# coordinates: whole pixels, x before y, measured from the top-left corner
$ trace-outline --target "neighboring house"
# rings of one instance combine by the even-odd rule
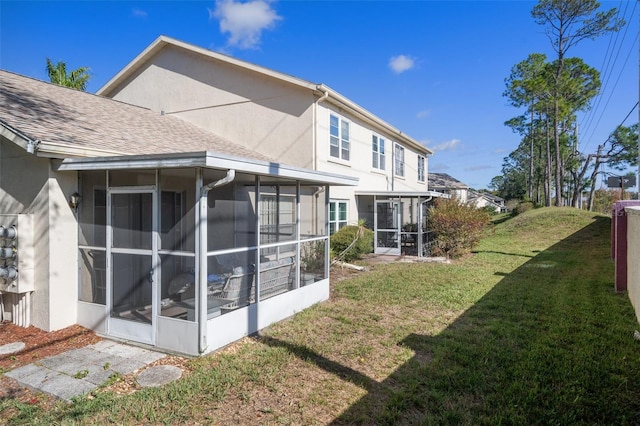
[[[471,190],[469,186],[445,173],[429,173],[428,178],[429,188],[440,193],[447,194],[459,201],[480,208],[489,206],[497,212],[502,212],[506,211],[505,200],[497,196],[484,192],[479,192]]]
[[[254,152],[269,156],[286,163],[323,172],[351,176],[360,180],[356,187],[339,187],[332,189],[329,216],[330,234],[348,224],[356,224],[361,218],[376,232],[375,249],[378,253],[399,253],[426,254],[426,205],[437,193],[430,191],[427,182],[429,149],[347,98],[323,84],[317,84],[170,38],[161,35],[96,93],[121,101],[145,107],[164,115],[174,116],[234,141]],[[406,240],[414,240],[414,245],[402,245]]]
[[[428,173],[428,184],[430,189],[439,193],[450,195],[451,197],[456,199],[463,203],[467,203],[469,196],[469,186],[457,180],[451,176],[445,173]]]
[[[0,70],[0,316],[22,326],[32,325],[50,331],[78,323],[102,335],[146,344],[160,349],[195,355],[214,350],[329,297],[328,231],[329,189],[358,184],[357,178],[280,163],[271,156],[172,116],[110,99],[54,85]]]
[[[506,212],[505,200],[502,198],[486,192],[478,192],[469,190],[468,195],[468,200],[467,202],[474,205],[478,208],[485,208],[485,207],[493,209],[497,213]]]

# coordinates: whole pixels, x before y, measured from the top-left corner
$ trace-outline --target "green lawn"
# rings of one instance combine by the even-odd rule
[[[93,424],[115,423],[194,424],[636,424],[640,423],[640,342],[633,340],[633,331],[640,328],[626,294],[614,294],[609,238],[610,218],[572,209],[547,209],[531,211],[493,226],[474,254],[451,264],[405,264],[377,265],[367,272],[334,284],[332,299],[220,352],[191,361],[192,371],[182,379],[159,389],[144,389],[126,397],[103,392],[46,410],[6,400],[0,402],[0,413],[10,413],[9,423],[49,424],[64,423]]]

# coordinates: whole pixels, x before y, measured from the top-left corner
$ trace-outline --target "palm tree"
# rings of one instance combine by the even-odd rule
[[[87,83],[90,77],[88,73],[89,69],[88,67],[81,67],[67,74],[66,63],[60,60],[55,66],[48,57],[46,60],[46,69],[50,79],[51,83],[84,91],[86,90]]]

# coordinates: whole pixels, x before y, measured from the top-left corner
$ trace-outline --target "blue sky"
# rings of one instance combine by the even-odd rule
[[[317,83],[324,83],[435,151],[429,162],[430,172],[445,172],[475,188],[486,188],[494,176],[501,174],[502,159],[516,148],[521,138],[503,124],[520,113],[502,96],[511,68],[532,53],[543,53],[553,60],[554,54],[542,27],[535,23],[530,13],[536,1],[233,1],[77,1],[1,1],[0,6],[0,68],[46,81],[45,58],[65,61],[70,70],[85,65],[92,70],[88,90],[93,93],[161,34],[214,50]],[[602,9],[617,7],[629,24],[619,34],[585,41],[568,52],[568,56],[577,56],[602,73],[603,90],[592,111],[579,116],[580,151],[591,154],[632,110],[639,97],[638,1],[601,1]],[[630,125],[638,121],[637,108],[623,124]]]

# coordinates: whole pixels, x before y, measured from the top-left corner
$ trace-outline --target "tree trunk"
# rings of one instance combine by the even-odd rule
[[[545,123],[546,133],[546,149],[545,182],[545,206],[550,208],[551,204],[551,161],[550,140],[548,120],[548,107],[547,112]]]
[[[533,202],[533,189],[534,167],[534,105],[532,101],[531,112],[531,121],[530,132],[529,136],[530,140],[529,177],[529,185],[528,190],[529,200]]]
[[[554,113],[553,122],[554,128],[553,130],[555,146],[555,191],[556,195],[555,200],[555,206],[560,208],[563,204],[563,187],[562,170],[560,146],[560,136],[558,130],[559,107],[557,97],[554,101]]]

